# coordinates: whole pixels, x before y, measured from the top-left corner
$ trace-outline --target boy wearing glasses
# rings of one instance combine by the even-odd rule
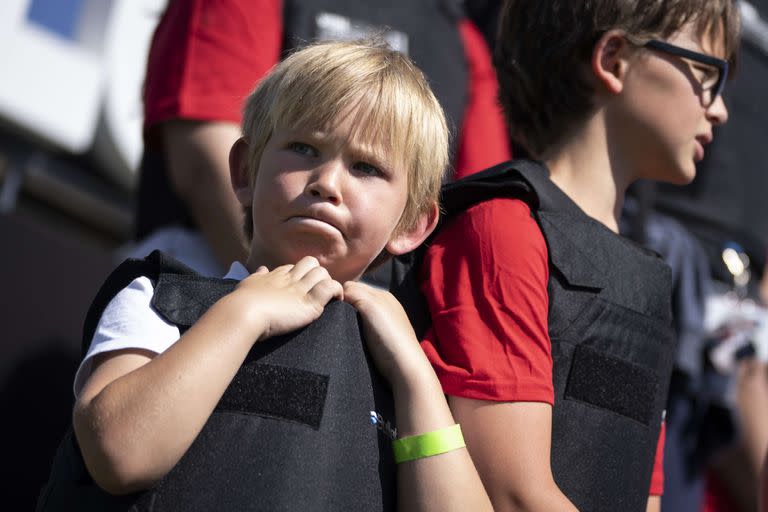
[[[480,201],[450,219],[427,250],[421,271],[421,285],[432,321],[421,342],[439,377],[496,510],[658,510],[662,486],[660,459],[663,445],[662,417],[674,348],[670,314],[670,270],[659,258],[618,235],[618,218],[627,186],[641,178],[682,184],[691,181],[715,127],[727,121],[727,111],[720,95],[737,43],[739,20],[734,0],[685,0],[677,2],[615,0],[535,2],[512,0],[503,7],[496,58],[501,100],[512,129],[511,136],[534,160],[505,163],[444,193],[449,212],[453,199],[466,202],[477,182],[502,183],[507,196]]]

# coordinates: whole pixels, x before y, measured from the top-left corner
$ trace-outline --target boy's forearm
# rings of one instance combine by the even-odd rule
[[[372,357],[392,386],[399,438],[423,434],[454,425],[455,421],[438,380],[426,356],[419,345],[407,316],[398,301],[390,294],[356,282],[347,282],[344,286],[344,299],[354,305],[361,314],[364,336]],[[491,510],[490,502],[467,450],[462,448],[430,457],[404,462],[398,465],[398,498],[400,510],[473,511]]]
[[[401,380],[392,383],[393,393],[396,411],[398,433],[400,437],[414,435],[449,426],[456,423],[444,397],[441,385],[425,358],[426,368],[421,373],[417,367],[423,363],[414,364],[413,370]]]
[[[148,487],[167,473],[187,450],[204,425],[256,339],[260,337],[258,322],[249,322],[235,294],[230,294],[218,302],[170,348],[147,363],[115,379],[101,389],[86,385],[75,407],[74,417],[75,429],[87,466],[97,482],[110,492],[121,494]],[[89,379],[98,382],[101,372],[109,372],[116,361],[107,360]]]
[[[501,504],[498,499],[494,501],[494,510],[499,511],[530,512],[547,512],[551,511],[564,512],[578,512],[578,510],[556,485],[552,485],[548,488],[542,488],[528,494],[521,500],[517,498],[513,499],[508,497]]]
[[[492,510],[490,501],[466,449],[460,449],[435,456],[402,463],[398,467],[398,488],[399,510],[437,511]],[[430,369],[419,374],[414,373],[393,387],[399,437],[421,434],[450,426],[455,422],[434,372]]]
[[[572,511],[576,509],[555,483],[550,464],[551,436],[551,405],[544,402],[500,402],[453,396],[449,396],[449,404],[454,417],[461,423],[467,446],[496,511]]]

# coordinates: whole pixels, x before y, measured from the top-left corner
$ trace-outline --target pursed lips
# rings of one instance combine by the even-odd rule
[[[697,146],[695,152],[695,159],[700,162],[703,159],[706,145],[712,141],[712,133],[697,135],[695,139]]]
[[[703,146],[705,146],[712,142],[713,136],[710,132],[705,134],[701,134],[697,136],[696,135],[696,140]]]
[[[330,216],[314,213],[303,212],[303,213],[296,215],[291,216],[288,220],[294,219],[299,220],[307,219],[307,220],[319,222],[330,226],[340,233],[344,238],[344,233],[340,226],[338,222]]]

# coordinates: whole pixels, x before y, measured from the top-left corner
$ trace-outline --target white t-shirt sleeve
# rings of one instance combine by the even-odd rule
[[[139,277],[114,296],[105,309],[98,323],[88,351],[77,371],[73,387],[76,398],[87,379],[91,375],[93,357],[98,354],[123,349],[142,349],[161,354],[180,338],[180,332],[176,326],[167,322],[156,313],[150,304],[154,291],[152,283],[147,277]]]

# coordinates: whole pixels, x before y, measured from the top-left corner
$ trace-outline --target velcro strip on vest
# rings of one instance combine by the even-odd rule
[[[588,346],[580,345],[575,349],[564,398],[581,401],[622,415],[649,426],[651,422],[659,419],[653,417],[654,402],[657,389],[657,378],[654,371],[621,359],[606,355]]]
[[[300,423],[311,427],[316,430],[320,427],[327,395],[329,376],[305,370],[262,363],[250,363],[241,367],[223,395],[216,409],[220,411],[240,412]]]
[[[225,280],[197,275],[188,275],[164,273],[159,275],[155,287],[151,305],[160,316],[183,329],[192,325],[218,300],[236,288],[237,282],[233,280]]]

